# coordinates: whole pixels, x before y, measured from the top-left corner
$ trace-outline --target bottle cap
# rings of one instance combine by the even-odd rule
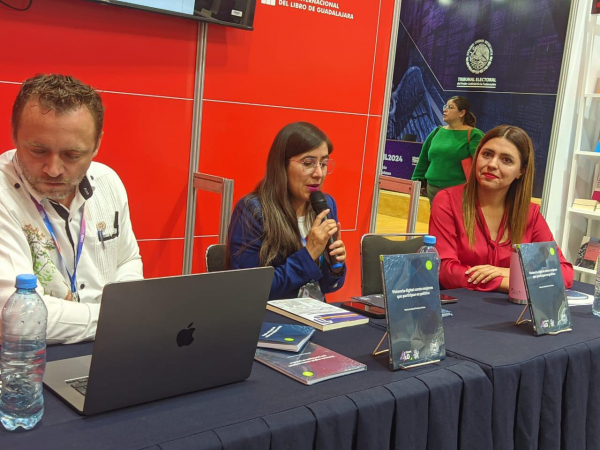
[[[424,238],[424,244],[429,245],[435,245],[436,243],[436,238],[435,236],[427,235]]]
[[[36,275],[32,274],[21,274],[16,277],[16,282],[15,287],[18,289],[35,289],[37,286],[37,279]]]

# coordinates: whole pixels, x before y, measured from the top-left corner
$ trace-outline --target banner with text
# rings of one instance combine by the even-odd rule
[[[534,144],[535,166],[534,197],[541,197],[545,172],[571,0],[509,0],[502,2],[490,0],[465,0],[458,2],[444,2],[433,0],[404,0],[402,4],[387,132],[387,139],[398,140],[408,134],[417,136],[417,141],[422,142],[436,126],[443,125],[443,106],[450,97],[460,95],[467,97],[477,120],[477,127],[485,132],[500,124],[509,124],[521,127],[529,134]]]

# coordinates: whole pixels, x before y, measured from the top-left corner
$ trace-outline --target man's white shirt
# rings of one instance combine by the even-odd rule
[[[137,243],[131,225],[126,191],[118,175],[110,168],[100,163],[92,162],[68,210],[62,211],[64,219],[55,208],[65,208],[59,204],[55,206],[47,199],[43,199],[22,176],[14,149],[0,155],[0,259],[0,309],[15,290],[14,285],[17,274],[34,273],[38,276],[38,293],[42,295],[48,309],[47,343],[72,343],[93,338],[95,334],[103,286],[109,282],[143,279],[142,264]],[[86,225],[85,238],[76,276],[77,296],[71,292],[71,283],[65,267],[73,274],[75,260],[80,233],[81,215],[84,210]],[[64,259],[64,264],[51,236],[31,196],[43,206],[51,223]],[[67,221],[72,240],[68,237],[66,229]],[[118,231],[115,225],[115,218],[118,222]]]

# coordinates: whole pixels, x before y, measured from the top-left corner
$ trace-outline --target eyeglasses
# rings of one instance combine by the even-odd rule
[[[308,157],[301,160],[297,160],[289,159],[289,161],[300,163],[304,173],[309,174],[313,174],[316,170],[316,169],[319,164],[324,175],[332,173],[335,164],[333,160],[331,159],[324,160],[320,162],[316,159],[311,157]]]
[[[446,104],[443,106],[443,110],[453,109],[455,108],[454,105],[450,105]]]

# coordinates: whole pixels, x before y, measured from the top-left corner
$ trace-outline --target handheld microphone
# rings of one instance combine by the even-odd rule
[[[324,194],[320,191],[312,191],[310,194],[310,201],[313,209],[317,215],[318,215],[325,210],[330,208],[326,201]],[[330,261],[331,268],[336,269],[340,268],[344,265],[342,263],[335,261]],[[334,242],[333,236],[330,236],[328,243],[328,245],[332,245]],[[331,218],[328,213],[327,218]]]

